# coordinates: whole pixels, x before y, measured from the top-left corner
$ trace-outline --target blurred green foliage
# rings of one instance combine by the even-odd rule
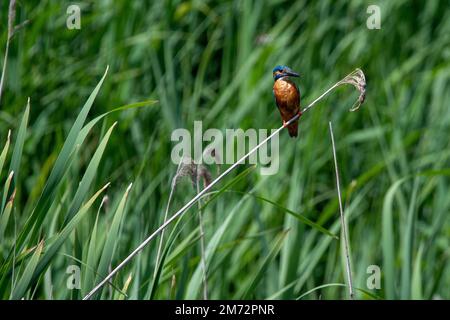
[[[450,298],[449,140],[450,122],[450,10],[447,1],[257,1],[119,1],[105,0],[77,2],[81,9],[81,30],[69,30],[66,25],[68,2],[44,0],[18,2],[16,24],[28,21],[12,38],[0,110],[0,136],[3,149],[9,129],[13,132],[0,183],[8,184],[8,167],[21,168],[12,180],[16,191],[13,203],[8,201],[13,189],[3,188],[3,201],[0,252],[0,298],[79,299],[98,282],[109,264],[114,267],[162,222],[176,165],[170,162],[172,129],[184,127],[192,130],[195,119],[203,121],[203,128],[276,128],[282,123],[272,97],[272,67],[285,63],[302,75],[298,82],[304,106],[357,66],[364,70],[367,80],[367,100],[358,112],[347,112],[357,94],[352,88],[339,89],[301,119],[298,139],[292,140],[285,131],[280,137],[280,171],[274,176],[261,176],[257,169],[231,187],[241,193],[224,192],[203,212],[208,264],[208,285],[210,298],[296,298],[316,287],[332,283],[346,283],[340,242],[318,232],[279,208],[284,207],[303,215],[338,234],[340,229],[328,121],[333,123],[349,232],[355,286],[383,298]],[[132,299],[201,298],[199,224],[196,209],[191,209],[174,230],[159,282],[152,284],[157,245],[156,240],[114,278],[114,285],[103,289],[102,298],[123,298],[122,290]],[[56,159],[82,107],[108,65],[110,69],[89,114],[88,121],[119,106],[152,99],[160,101],[143,108],[114,112],[96,125],[70,159],[44,220],[37,226],[36,238],[28,237],[14,269],[9,263],[14,242],[34,209]],[[36,272],[49,246],[62,239],[64,219],[71,206],[83,176],[107,130],[115,120],[119,123],[111,135],[83,203],[106,183],[112,182],[102,203],[97,200],[64,241],[46,269]],[[13,162],[12,151],[19,142],[18,134],[28,97],[31,108],[20,162]],[[170,213],[185,204],[196,192],[188,180],[178,183]],[[347,297],[345,286],[324,286],[302,298],[338,299]],[[73,263],[82,267],[82,290],[68,290],[66,268]],[[368,4],[378,4],[381,9],[381,30],[369,30],[366,26]],[[2,58],[7,37],[8,2],[0,2],[0,54]],[[369,265],[381,266],[381,290],[369,290],[366,285]],[[119,204],[129,183],[134,182],[125,209]],[[250,192],[275,202],[278,207],[245,194]],[[357,290],[357,298],[371,298],[367,294]],[[215,177],[219,168],[209,167]]]

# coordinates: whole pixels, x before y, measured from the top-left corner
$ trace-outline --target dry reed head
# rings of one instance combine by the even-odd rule
[[[177,172],[175,176],[172,181],[172,189],[180,182],[183,177],[189,177],[193,185],[194,189],[196,189],[198,181],[202,180],[204,187],[208,186],[212,180],[211,174],[207,167],[203,165],[199,164],[199,165],[195,164],[193,160],[189,157],[184,157],[181,161],[178,167]]]
[[[193,160],[189,157],[183,157],[180,162],[178,166],[176,174],[173,179],[172,182],[172,188],[173,188],[180,182],[183,177],[188,177],[190,178],[193,185],[195,187],[197,179],[196,178],[197,174],[196,172],[197,170]]]
[[[206,187],[211,183],[212,179],[210,171],[204,166],[203,165],[199,165],[197,171],[197,181],[201,178],[203,181],[203,186]]]
[[[350,110],[350,111],[354,111],[358,110],[363,103],[364,103],[366,94],[366,81],[365,76],[362,70],[358,68],[357,68],[343,79],[340,81],[339,85],[348,84],[352,85],[358,90],[360,94],[358,99],[354,104]]]
[[[11,0],[9,4],[8,17],[8,39],[11,39],[14,33],[14,25],[16,13],[16,2],[15,0]]]

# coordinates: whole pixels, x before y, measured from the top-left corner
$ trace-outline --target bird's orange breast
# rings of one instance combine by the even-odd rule
[[[273,90],[277,106],[280,112],[282,120],[286,123],[288,121],[296,115],[300,113],[300,93],[298,89],[295,84],[291,81],[287,79],[278,79],[274,84]],[[287,128],[291,137],[296,137],[298,132],[298,120],[289,125]]]
[[[300,94],[296,86],[292,81],[283,79],[278,79],[280,80],[275,81],[273,88],[274,93],[277,105],[281,110],[279,110],[290,114],[293,113],[297,113],[299,108],[300,102]]]

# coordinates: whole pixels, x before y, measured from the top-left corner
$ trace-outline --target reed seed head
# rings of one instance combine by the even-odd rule
[[[366,91],[366,79],[364,73],[361,69],[358,68],[341,80],[340,85],[347,84],[349,84],[353,86],[358,90],[360,94],[357,101],[356,100],[354,104],[350,110],[351,111],[357,111],[364,102],[365,101]]]

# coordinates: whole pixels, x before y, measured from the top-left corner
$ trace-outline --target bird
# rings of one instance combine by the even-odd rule
[[[277,65],[273,70],[273,77],[274,81],[273,90],[273,94],[283,122],[283,126],[286,126],[286,123],[296,115],[301,116],[300,105],[300,92],[297,86],[289,77],[299,77],[300,75],[288,67],[283,65]],[[287,126],[290,137],[297,137],[298,133],[298,119]]]

